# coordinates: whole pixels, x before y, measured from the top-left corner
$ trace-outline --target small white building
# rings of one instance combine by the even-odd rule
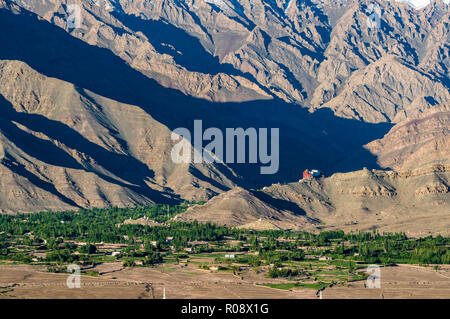
[[[236,254],[225,254],[225,256],[223,257],[231,259],[233,258],[236,258]]]

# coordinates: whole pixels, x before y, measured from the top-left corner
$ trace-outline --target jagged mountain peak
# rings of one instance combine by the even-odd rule
[[[0,36],[4,45],[0,48],[1,102],[9,117],[2,122],[1,152],[3,172],[17,187],[14,194],[43,192],[53,207],[143,204],[160,200],[207,199],[235,186],[258,187],[280,181],[295,181],[303,167],[320,166],[328,173],[379,166],[394,167],[399,162],[380,151],[369,152],[364,146],[383,138],[392,126],[449,101],[449,4],[438,0],[419,10],[400,2],[374,1],[329,1],[235,0],[231,1],[123,0],[110,1],[22,0],[0,0]],[[275,176],[258,176],[253,168],[213,164],[175,165],[169,158],[171,143],[170,134],[175,128],[189,126],[200,117],[211,127],[280,127],[280,172]],[[68,10],[72,3],[80,6],[80,24],[76,27],[67,21],[75,12]],[[27,138],[58,156],[50,158],[22,141]],[[57,128],[67,130],[68,136],[77,137],[76,144],[53,133]],[[138,169],[128,171],[119,167],[122,160]],[[58,93],[51,89],[53,84],[65,88]],[[90,181],[90,189],[82,187],[83,180]],[[435,152],[437,160],[446,154]],[[113,165],[104,159],[109,156],[113,159]]]

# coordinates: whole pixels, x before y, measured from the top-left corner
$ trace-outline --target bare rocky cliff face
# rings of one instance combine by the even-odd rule
[[[245,1],[203,0],[97,0],[70,1],[62,0],[15,0],[14,2],[68,31],[74,36],[90,44],[109,49],[133,67],[167,87],[175,88],[186,94],[218,102],[245,101],[260,99],[279,99],[313,109],[324,107],[331,108],[336,114],[369,122],[398,122],[409,115],[449,101],[449,6],[438,0],[419,11],[405,3],[381,1],[337,1],[259,0]],[[81,6],[82,27],[72,30],[67,29],[67,6],[73,2]]]
[[[136,106],[119,103],[76,87],[72,84],[41,75],[22,62],[16,61],[1,61],[0,66],[0,88],[2,112],[0,138],[2,146],[1,170],[1,204],[5,211],[26,211],[64,209],[73,209],[77,207],[98,207],[142,205],[158,202],[176,202],[182,193],[184,198],[192,200],[204,200],[234,185],[232,181],[233,175],[226,167],[218,168],[213,165],[173,164],[170,152],[174,143],[171,139],[170,130]],[[214,186],[210,181],[210,177],[220,181],[220,186]]]
[[[83,207],[129,206],[183,200],[207,200],[236,186],[255,188],[281,181],[296,181],[304,167],[317,167],[330,174],[342,171],[356,171],[363,167],[400,169],[448,161],[448,111],[432,113],[449,103],[449,5],[439,0],[420,10],[416,10],[404,3],[382,1],[218,0],[0,0],[0,106],[4,115],[0,119],[0,209],[5,212],[72,209]],[[172,148],[171,133],[176,127],[191,127],[194,119],[203,119],[205,127],[280,127],[280,172],[273,176],[260,176],[258,167],[218,164],[174,164],[169,156]],[[79,5],[82,20],[79,28],[68,28],[69,5]],[[366,20],[376,12],[380,19],[376,28]],[[307,219],[295,219],[300,225]]]

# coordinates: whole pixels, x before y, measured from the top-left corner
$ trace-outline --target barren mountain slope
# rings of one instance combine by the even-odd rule
[[[116,205],[123,206],[184,199],[207,199],[235,186],[258,187],[280,181],[295,181],[304,167],[318,167],[328,174],[377,166],[414,168],[414,163],[433,161],[445,163],[448,159],[447,147],[448,125],[445,116],[438,115],[407,125],[417,130],[415,135],[397,128],[380,140],[392,128],[390,122],[408,123],[409,118],[450,100],[448,76],[449,56],[449,5],[437,0],[423,10],[415,10],[403,3],[381,1],[345,1],[337,7],[335,1],[265,0],[221,1],[135,0],[79,1],[82,19],[80,28],[72,29],[67,26],[69,0],[0,0],[0,106],[4,115],[0,120],[2,186],[0,207],[6,211],[28,211]],[[194,119],[203,119],[205,127],[280,127],[280,170],[276,176],[261,176],[256,166],[211,164],[174,164],[170,158],[172,130],[178,127],[192,128]],[[326,183],[324,192],[304,210],[324,214],[335,209],[334,202],[327,202]],[[372,2],[381,6],[380,28],[370,28],[367,22]],[[390,142],[399,133],[411,135],[411,141]],[[404,151],[390,153],[390,144],[403,145]]]
[[[319,84],[311,100],[312,109],[320,107],[330,107],[342,116],[349,116],[372,122],[397,122],[415,111],[430,107],[426,104],[411,104],[416,98],[424,98],[430,102],[431,106],[448,101],[448,70],[449,58],[448,54],[449,30],[449,7],[441,1],[435,1],[422,10],[416,10],[406,4],[383,1],[349,1],[347,10],[338,18],[333,27],[330,41],[324,54],[326,58],[320,65],[317,74]],[[366,22],[371,15],[376,19],[372,20],[375,25]]]
[[[338,96],[321,106],[333,109],[336,114],[346,117],[356,118],[372,122],[397,122],[406,118],[412,117],[436,105],[450,102],[450,92],[443,84],[434,82],[429,76],[401,62],[393,56],[386,55],[365,68],[353,73]]]
[[[450,210],[449,175],[449,167],[436,165],[413,170],[395,171],[373,171],[365,170],[348,173],[337,173],[330,177],[319,180],[310,180],[285,186],[274,185],[265,191],[274,197],[292,201],[296,203],[307,212],[307,216],[319,219],[325,224],[325,228],[337,228],[349,230],[368,230],[374,227],[383,231],[404,231],[414,235],[425,235],[429,232],[434,233],[450,233],[450,226],[448,216]],[[334,208],[328,211],[323,209],[330,207]]]
[[[373,171],[365,170],[348,173],[339,173],[327,178],[313,179],[284,185],[276,184],[253,193],[253,198],[239,191],[233,190],[212,199],[204,206],[194,206],[183,214],[183,219],[223,223],[221,207],[227,207],[228,214],[244,214],[248,212],[265,220],[266,211],[263,205],[254,206],[250,205],[256,196],[264,202],[269,203],[273,209],[297,216],[300,210],[308,222],[303,224],[293,223],[279,225],[286,229],[316,230],[321,229],[343,229],[348,231],[377,229],[390,232],[403,231],[413,236],[421,236],[440,233],[450,234],[450,221],[447,214],[450,210],[449,175],[449,167],[437,165],[414,170],[394,171]],[[240,222],[238,220],[233,224],[245,227],[246,221]],[[229,199],[237,196],[233,201],[234,205],[229,205]]]
[[[132,67],[149,77],[153,78],[166,87],[177,89],[186,94],[214,101],[243,101],[268,98],[267,94],[255,83],[243,77],[237,73],[230,73],[227,68],[222,68],[217,61],[203,49],[197,39],[190,36],[183,31],[159,21],[154,21],[147,24],[142,20],[123,11],[121,5],[118,1],[100,1],[83,0],[76,2],[80,9],[82,24],[81,28],[69,29],[67,25],[68,13],[68,5],[75,3],[71,1],[61,0],[48,0],[44,2],[40,0],[18,0],[13,2],[35,13],[65,30],[73,36],[82,40],[89,44],[108,49],[122,59]],[[180,37],[181,48],[175,48],[170,42],[170,38]],[[190,69],[189,64],[193,59],[198,68]],[[177,57],[182,57],[183,63],[178,63]],[[149,28],[148,32],[139,28]],[[183,49],[193,51],[184,53]],[[204,66],[205,70],[197,69]],[[10,1],[3,0],[6,4]],[[167,40],[169,43],[161,42]]]
[[[390,126],[386,124],[376,125],[336,117],[328,110],[320,110],[312,114],[305,109],[277,101],[258,100],[239,103],[214,103],[184,95],[178,91],[165,88],[153,80],[136,71],[110,51],[86,43],[70,35],[65,31],[30,13],[17,8],[13,10],[0,10],[2,27],[0,36],[4,43],[0,51],[0,58],[7,60],[21,60],[43,75],[55,78],[71,83],[77,87],[121,103],[138,106],[157,121],[171,129],[179,127],[192,128],[194,119],[202,119],[205,127],[231,128],[242,127],[257,127],[280,128],[280,172],[285,178],[293,172],[298,175],[298,165],[302,166],[306,162],[315,162],[331,164],[376,138],[382,137]],[[330,159],[330,149],[334,150]]]
[[[127,105],[105,98],[62,81],[41,75],[22,62],[16,61],[0,61],[0,101],[3,115],[0,128],[2,151],[1,165],[4,177],[2,181],[2,208],[7,211],[32,211],[38,209],[62,209],[80,207],[96,207],[142,205],[154,202],[174,201],[180,196],[187,199],[204,200],[234,184],[213,165],[199,164],[195,166],[187,164],[174,164],[171,159],[170,151],[174,143],[169,129],[156,121],[138,107]],[[215,178],[220,189],[209,181]]]
[[[80,29],[68,30],[66,23],[66,0],[49,0],[44,6],[41,0],[14,0],[19,4],[36,13],[86,42],[110,50],[133,67],[167,87],[175,88],[187,94],[214,101],[246,101],[260,99],[279,99],[315,109],[328,106],[340,116],[350,116],[372,122],[397,122],[414,111],[448,101],[449,31],[449,5],[437,0],[425,8],[417,10],[405,3],[381,1],[344,1],[338,7],[335,1],[263,0],[226,1],[174,0],[113,0],[100,1],[98,6],[90,0],[80,1],[83,22]],[[371,80],[360,74],[376,69],[385,74],[380,79]],[[376,13],[380,18],[377,26],[366,21]],[[392,58],[396,61],[395,66],[379,67]],[[436,92],[420,89],[422,79],[424,87],[437,87]],[[412,103],[417,98],[425,98],[429,104]],[[355,90],[354,83],[363,77],[361,87]],[[401,86],[406,79],[408,83],[398,92],[391,91]],[[414,72],[410,78],[399,76],[404,73]],[[380,83],[387,78],[388,82],[386,89]]]
[[[405,169],[412,169],[432,163],[448,163],[450,156],[450,108],[448,104],[439,107],[435,107],[415,117],[412,117],[398,123],[381,139],[373,141],[367,145],[367,149],[377,156],[379,165],[384,168]]]
[[[225,226],[242,227],[261,230],[268,229],[296,229],[300,228],[306,224],[315,222],[302,215],[303,212],[296,211],[294,212],[273,207],[269,202],[265,202],[256,196],[256,194],[241,188],[237,187],[225,193],[218,195],[203,205],[197,205],[190,208],[185,212],[175,217],[174,220],[179,221],[189,221],[210,222]]]

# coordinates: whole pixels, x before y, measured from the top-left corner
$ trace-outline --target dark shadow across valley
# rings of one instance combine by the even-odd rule
[[[277,100],[256,101],[237,103],[215,103],[185,95],[177,90],[165,88],[132,68],[109,50],[90,45],[72,36],[65,31],[27,12],[16,14],[1,8],[0,13],[0,59],[19,60],[25,62],[37,71],[49,77],[54,77],[72,83],[77,87],[123,103],[137,105],[159,122],[173,130],[178,127],[192,128],[194,119],[203,119],[203,127],[233,128],[240,127],[268,128],[275,127],[280,128],[280,168],[277,175],[260,175],[260,165],[229,164],[241,178],[234,181],[240,185],[246,187],[259,187],[278,182],[292,182],[298,180],[302,171],[306,168],[317,168],[328,174],[340,171],[350,171],[364,168],[378,168],[375,157],[362,147],[367,143],[383,136],[390,128],[391,124],[373,124],[337,117],[328,109],[323,109],[311,114],[304,108]],[[68,131],[75,136],[76,146],[101,157],[110,156],[115,161],[132,161],[132,159],[109,154],[88,144],[68,128],[35,116],[36,124],[31,124],[29,120],[26,125],[39,125],[38,129],[49,131],[56,130],[63,135]],[[121,177],[135,182],[148,176],[149,172],[142,168],[134,175]],[[218,68],[213,59],[210,68]],[[69,159],[66,165],[76,165]],[[115,164],[111,164],[111,170],[115,170]],[[201,56],[207,53],[200,52]]]

